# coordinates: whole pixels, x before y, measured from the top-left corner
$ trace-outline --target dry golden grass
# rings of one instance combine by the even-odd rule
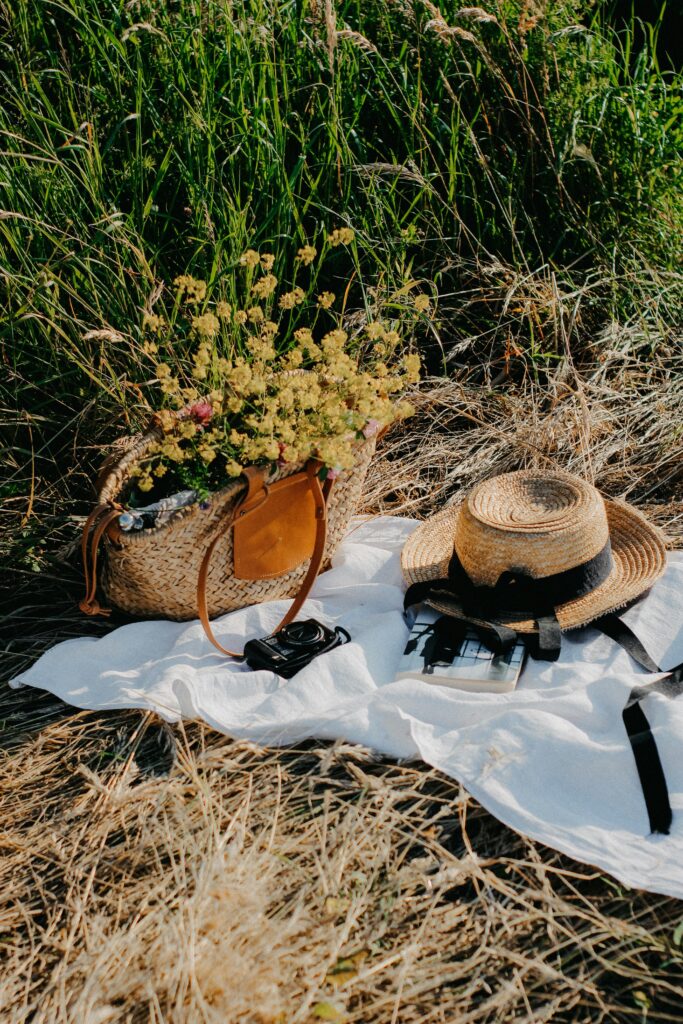
[[[491,1022],[678,1021],[683,1003],[680,902],[627,889],[593,870],[515,834],[488,815],[456,783],[420,763],[396,764],[345,744],[266,751],[225,738],[195,723],[172,728],[137,712],[77,713],[46,693],[0,689],[4,750],[0,779],[2,808],[0,1020],[5,1024],[107,1024],[111,1022],[280,1022]],[[371,476],[367,507],[422,514],[493,471],[552,460],[590,474],[609,493],[630,496],[680,540],[683,533],[683,507],[680,502],[681,396],[675,374],[616,353],[609,373],[601,367],[581,381],[565,363],[542,392],[530,380],[505,394],[442,379],[425,383],[417,421],[389,438]],[[79,566],[67,550],[64,564],[21,583],[7,618],[4,667],[7,678],[58,638],[110,629],[74,614]]]
[[[52,707],[49,726],[17,736],[4,765],[3,947],[2,1021],[68,1022],[151,1021],[186,1022],[300,1022],[313,1020],[453,1022],[641,1019],[649,1002],[652,1020],[677,1020],[683,991],[680,953],[671,938],[680,916],[677,901],[627,891],[590,870],[516,835],[494,821],[455,784],[422,765],[381,763],[364,750],[343,745],[268,752],[227,739],[197,725],[172,730],[136,713],[74,714]],[[22,693],[15,706],[47,706],[51,699]]]
[[[89,1024],[116,1021],[221,1022],[230,1021],[511,1021],[643,1019],[649,1001],[653,1020],[677,1020],[683,991],[680,954],[671,937],[681,915],[677,901],[626,891],[592,870],[518,837],[475,805],[457,784],[420,764],[388,764],[343,743],[304,750],[260,751],[195,725],[172,730],[138,714],[74,715],[47,697],[20,693],[11,712],[49,712],[51,723],[39,732],[29,727],[8,750],[2,777],[5,828],[2,889],[3,955],[2,1021]]]

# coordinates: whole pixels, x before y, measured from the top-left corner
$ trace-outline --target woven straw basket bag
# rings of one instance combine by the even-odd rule
[[[302,590],[311,586],[317,572],[329,561],[339,544],[356,509],[375,446],[375,438],[358,444],[354,467],[321,487],[318,483],[315,463],[286,466],[264,477],[264,471],[248,470],[203,503],[178,509],[169,521],[152,528],[126,533],[116,527],[121,506],[117,503],[131,477],[131,470],[163,435],[154,421],[146,431],[133,439],[122,454],[120,448],[106,459],[97,481],[98,503],[83,532],[83,550],[88,594],[80,607],[89,614],[106,613],[95,599],[98,543],[104,542],[105,562],[101,578],[102,589],[109,603],[137,616],[189,620],[200,616],[211,639],[205,618],[268,600],[296,597],[303,603]],[[284,571],[258,572],[259,578],[248,578],[248,573],[235,574],[235,536],[239,519],[252,496],[251,473],[257,479],[261,496],[277,490],[281,498],[272,506],[291,518],[279,528],[280,547],[288,551],[290,534],[294,545],[302,503],[296,504],[296,493],[301,497],[307,474],[312,493],[317,494],[316,518],[324,520],[322,531],[318,528],[315,539],[316,550]],[[198,604],[198,583],[205,599],[204,614]],[[291,497],[284,482],[289,477]],[[91,545],[89,570],[87,544]]]

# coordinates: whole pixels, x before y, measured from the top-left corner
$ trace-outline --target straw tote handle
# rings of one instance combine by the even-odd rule
[[[332,480],[326,480],[322,488],[317,475],[317,464],[310,463],[306,466],[310,488],[315,502],[316,530],[314,547],[308,569],[300,588],[290,607],[275,631],[284,627],[295,618],[309,594],[322,565],[327,536],[327,502],[332,485]],[[222,646],[213,633],[209,619],[206,594],[206,586],[211,557],[218,542],[223,534],[219,531],[210,543],[203,558],[198,578],[197,595],[198,614],[203,628],[210,642],[222,653],[234,658],[243,658],[243,652],[232,651]],[[249,478],[249,488],[243,500],[233,511],[229,526],[233,523],[238,516],[241,508],[247,503],[255,489],[253,478]]]

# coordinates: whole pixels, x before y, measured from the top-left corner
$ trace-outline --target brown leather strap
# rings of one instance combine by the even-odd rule
[[[300,589],[288,611],[277,627],[276,632],[294,619],[308,596],[322,565],[327,537],[327,501],[333,482],[328,479],[322,489],[318,476],[320,463],[310,461],[306,467],[310,486],[315,502],[316,528],[314,548],[308,568]],[[209,618],[206,595],[206,585],[211,558],[218,541],[224,535],[222,530],[213,539],[206,550],[199,572],[197,591],[197,604],[200,621],[209,640],[219,651],[233,658],[243,658],[243,652],[232,651],[222,646],[216,638],[212,630]],[[244,500],[234,509],[228,529],[248,502],[255,500],[253,488],[251,485]]]
[[[308,462],[307,469],[309,484],[315,501],[316,529],[315,543],[308,569],[300,588],[289,609],[277,628],[279,629],[291,622],[296,616],[304,603],[310,592],[321,567],[327,538],[327,506],[325,497],[317,474],[318,468],[317,464]]]
[[[247,480],[247,491],[242,501],[239,506],[239,510],[243,512],[250,510],[257,505],[264,501],[268,493],[268,486],[265,481],[266,473],[266,468],[250,466],[243,469],[243,474]]]
[[[80,610],[88,615],[107,615],[111,614],[111,609],[101,606],[96,598],[97,580],[97,564],[99,545],[105,531],[119,515],[122,510],[120,506],[115,503],[109,503],[102,505],[98,505],[89,516],[84,526],[81,541],[81,550],[85,581],[85,596],[79,603]],[[88,541],[91,531],[90,550],[88,559]]]

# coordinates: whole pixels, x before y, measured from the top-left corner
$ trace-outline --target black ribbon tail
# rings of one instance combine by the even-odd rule
[[[668,835],[672,820],[672,813],[666,780],[655,740],[639,700],[630,698],[622,712],[622,716],[632,749],[648,814],[651,832]]]
[[[505,653],[514,646],[518,639],[518,635],[515,630],[503,625],[491,622],[487,622],[485,626],[471,622],[469,624],[475,631],[488,649],[492,651],[495,655],[500,655]]]
[[[543,614],[538,616],[536,620],[538,629],[538,633],[532,646],[532,655],[536,660],[557,661],[560,655],[562,640],[561,628],[553,609]]]
[[[433,629],[435,641],[430,662],[431,665],[441,662],[448,664],[452,663],[458,655],[466,634],[467,624],[462,620],[442,615],[435,623]]]
[[[596,628],[615,641],[639,664],[648,672],[657,673],[661,671],[649,655],[641,642],[627,625],[615,614],[609,614],[590,623],[592,627]]]
[[[471,601],[463,601],[451,579],[445,578],[414,583],[409,586],[404,596],[404,610],[419,604],[427,598],[450,597],[462,602],[464,614],[463,618],[452,616],[438,620],[440,634],[445,637],[450,634],[454,637],[459,634],[461,641],[468,626],[475,631],[485,645],[495,654],[502,654],[511,648],[519,638],[516,631],[506,626],[488,620],[485,613],[476,607],[470,607]],[[451,623],[448,628],[446,622]]]
[[[482,624],[478,622],[443,615],[435,623],[433,629],[434,641],[429,655],[430,665],[439,662],[452,663],[459,654],[468,630],[474,631],[486,648],[497,656],[503,654],[513,646],[518,639],[517,633],[507,627],[492,623]]]
[[[678,666],[669,672],[666,677],[653,683],[634,687],[621,714],[631,746],[647,810],[651,832],[668,835],[672,821],[672,813],[666,779],[655,739],[641,703],[649,694],[658,693],[673,699],[683,693],[683,666]],[[590,624],[603,632],[622,647],[634,661],[650,673],[658,673],[662,671],[652,659],[639,639],[617,614],[611,613]]]

